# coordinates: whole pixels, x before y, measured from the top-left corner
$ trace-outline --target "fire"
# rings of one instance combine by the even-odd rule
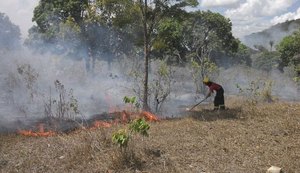
[[[145,117],[147,119],[145,120],[152,121],[159,121],[158,117],[155,115],[149,112],[145,111],[143,111],[142,113],[141,111],[141,116]]]
[[[93,127],[97,128],[102,127],[108,128],[112,126],[112,124],[107,122],[101,121],[96,121],[93,123]]]
[[[110,114],[116,118],[112,121],[99,120],[95,120],[89,127],[83,127],[83,129],[88,130],[94,130],[100,128],[109,128],[113,126],[114,125],[121,123],[126,124],[130,122],[131,120],[139,118],[145,118],[146,121],[154,122],[159,121],[159,118],[154,114],[150,112],[144,111],[140,112],[136,112],[126,111],[124,110],[120,112],[115,112],[112,114]],[[38,130],[37,131],[29,130],[19,130],[18,133],[19,134],[26,136],[37,137],[44,137],[53,136],[57,134],[57,132],[51,131],[50,130],[46,131],[45,132],[44,126],[41,122],[38,126]]]
[[[49,131],[45,132],[44,129],[44,125],[42,124],[37,125],[39,126],[39,130],[38,132],[34,132],[31,130],[20,130],[18,133],[25,136],[41,137],[46,137],[55,135],[56,133],[52,131]]]

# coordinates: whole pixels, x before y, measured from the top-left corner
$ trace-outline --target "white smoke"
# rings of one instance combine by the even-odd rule
[[[34,7],[38,5],[39,0],[8,0],[10,1],[1,0],[0,3],[0,12],[4,13],[10,18],[11,22],[19,26],[20,26],[22,37],[23,39],[27,38],[28,30],[28,29],[32,27],[33,24],[32,19],[33,15],[33,11]]]

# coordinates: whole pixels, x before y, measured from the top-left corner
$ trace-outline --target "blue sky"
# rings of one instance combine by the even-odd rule
[[[266,29],[272,25],[283,22],[287,20],[297,19],[300,18],[300,0],[199,0],[199,5],[196,9],[205,10],[210,10],[214,12],[218,12],[231,20],[233,25],[233,33],[235,37],[242,39],[243,36]],[[12,22],[20,26],[23,38],[27,38],[27,31],[33,24],[31,21],[34,7],[38,4],[39,0],[0,0],[0,12],[7,14]]]

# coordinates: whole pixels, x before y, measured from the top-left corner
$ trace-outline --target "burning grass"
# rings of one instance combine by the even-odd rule
[[[76,130],[81,129],[85,129],[94,130],[102,127],[109,128],[114,125],[121,124],[125,124],[136,118],[143,118],[148,121],[153,122],[159,121],[159,118],[155,115],[151,113],[146,111],[138,112],[130,112],[123,110],[125,111],[108,113],[98,114],[94,115],[91,119],[85,120],[78,119],[76,120],[69,120],[52,117],[43,118],[35,122],[33,120],[33,125],[30,125],[21,130],[18,130],[18,134],[26,136],[37,137],[42,137],[53,136],[59,133],[67,133]]]
[[[265,172],[272,165],[282,167],[285,172],[293,173],[300,172],[300,103],[277,102],[255,105],[247,105],[239,100],[230,99],[227,103],[229,110],[213,112],[206,110],[209,108],[199,106],[192,112],[187,112],[182,118],[167,120],[162,120],[158,123],[150,123],[149,137],[135,136],[128,146],[127,156],[119,153],[119,148],[111,142],[111,133],[127,125],[119,123],[108,128],[101,127],[93,130],[83,129],[77,130],[67,134],[58,134],[54,136],[39,138],[27,137],[15,134],[1,135],[0,148],[0,172],[126,172],[217,172],[233,172],[242,173]]]

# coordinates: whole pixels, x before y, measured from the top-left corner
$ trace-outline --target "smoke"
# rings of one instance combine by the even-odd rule
[[[0,1],[0,12],[7,14],[12,22],[17,25],[20,26],[21,30],[22,38],[24,39],[26,38],[28,33],[28,29],[33,25],[33,22],[31,20],[33,16],[33,11],[34,7],[38,4],[39,0],[10,0],[8,1]]]
[[[78,101],[78,108],[81,114],[85,116],[89,116],[97,113],[108,112],[111,107],[122,104],[122,99],[125,95],[130,94],[125,86],[129,85],[120,72],[116,69],[108,70],[105,62],[98,62],[97,66],[99,69],[94,72],[98,75],[92,76],[85,72],[85,61],[75,61],[61,57],[50,55],[34,55],[27,51],[15,52],[6,54],[1,60],[0,75],[1,80],[0,105],[1,126],[9,124],[8,122],[22,121],[27,118],[36,118],[45,116],[44,108],[50,99],[58,101],[60,93],[55,85],[55,81],[59,81],[65,91],[65,101],[72,96]],[[53,112],[57,111],[53,108]]]
[[[294,32],[298,30],[300,26],[300,19],[295,20],[289,21],[288,21],[284,23],[278,24],[271,27],[270,28],[260,32],[251,34],[246,36],[243,38],[243,42],[248,46],[253,48],[255,44],[256,45],[260,45],[263,46],[268,49],[270,48],[270,41],[273,41],[274,45],[273,44],[274,47],[285,37],[292,34]]]
[[[123,96],[138,96],[137,88],[141,89],[142,81],[137,82],[133,80],[130,72],[137,70],[143,77],[143,58],[133,59],[125,56],[114,61],[110,66],[106,60],[96,60],[93,74],[87,73],[86,68],[86,59],[77,60],[67,58],[63,55],[43,54],[39,54],[33,53],[25,48],[22,49],[13,51],[1,51],[0,66],[0,131],[15,130],[21,126],[19,125],[29,123],[35,119],[43,117],[49,112],[49,105],[52,104],[52,113],[56,114],[57,108],[53,106],[58,104],[60,96],[64,94],[64,99],[68,104],[75,99],[78,103],[78,109],[80,112],[75,116],[88,118],[92,115],[122,109],[125,105],[123,102]],[[188,67],[172,67],[173,72],[171,89],[169,95],[163,104],[160,116],[181,116],[181,111],[180,107],[195,104],[197,100],[202,99],[204,95],[195,93],[195,85],[192,81],[190,68]],[[264,73],[252,70],[248,71],[243,68],[229,68],[231,69],[221,70],[220,76],[214,81],[224,86],[226,95],[234,94],[238,94],[238,90],[235,86],[236,82],[243,86],[247,86],[249,81],[256,80],[258,76],[263,76]],[[278,72],[274,72],[267,75],[265,79],[269,78],[275,81],[274,88],[274,92],[279,97],[292,99],[297,97],[297,91],[293,83]],[[159,62],[151,61],[150,85],[155,84],[155,72],[159,65]],[[66,92],[62,94],[57,86],[58,82],[60,87]],[[46,44],[47,49],[55,50],[56,48]],[[155,101],[152,96],[149,104],[152,106]],[[84,51],[82,55],[87,54]]]
[[[25,49],[7,53],[1,58],[0,77],[0,85],[1,89],[0,94],[0,116],[1,118],[0,129],[6,129],[17,128],[16,122],[20,122],[25,123],[34,119],[46,116],[45,109],[52,100],[52,113],[56,114],[57,109],[54,105],[54,100],[57,104],[59,100],[59,92],[54,81],[59,81],[63,86],[66,92],[65,97],[66,102],[72,96],[68,94],[72,89],[72,95],[78,102],[79,118],[88,118],[93,115],[111,111],[118,111],[125,107],[123,100],[124,96],[137,96],[137,92],[133,92],[137,85],[142,85],[142,83],[135,83],[129,74],[132,66],[132,59],[122,59],[112,63],[111,68],[106,61],[96,61],[94,75],[87,73],[85,69],[85,60],[77,61],[57,55],[34,54]],[[178,105],[185,105],[195,103],[194,90],[193,85],[188,79],[189,74],[185,74],[185,69],[176,69],[178,75],[174,81],[178,81],[172,87],[172,92],[164,104],[160,115],[165,116],[173,116],[179,113]],[[151,62],[152,72],[158,66],[157,62]],[[154,74],[150,74],[151,78],[149,83],[153,83],[152,81]],[[179,80],[183,74],[185,80]],[[149,104],[152,105],[152,100]]]
[[[220,71],[220,76],[216,79],[224,86],[225,92],[229,95],[237,95],[241,94],[239,89],[238,89],[237,85],[245,90],[250,89],[256,89],[251,87],[251,82],[256,83],[259,88],[257,88],[258,91],[262,91],[264,89],[264,85],[268,82],[271,82],[271,86],[270,89],[272,96],[278,99],[283,100],[294,101],[299,100],[299,94],[297,85],[288,74],[282,73],[275,69],[269,72],[264,71],[242,66],[233,67],[228,69],[224,69]]]
[[[96,61],[94,75],[87,73],[85,69],[85,60],[77,61],[60,56],[32,54],[30,51],[24,50],[6,53],[1,59],[0,76],[0,116],[1,118],[0,129],[5,130],[18,128],[18,123],[25,124],[37,118],[45,117],[45,106],[48,102],[50,98],[57,101],[59,94],[55,86],[55,81],[59,81],[64,87],[66,91],[66,98],[69,97],[68,93],[72,89],[74,98],[78,99],[78,108],[81,112],[76,116],[88,118],[93,115],[111,111],[115,111],[120,110],[125,107],[123,100],[123,96],[137,96],[137,92],[134,92],[138,85],[142,85],[142,83],[136,83],[129,74],[132,69],[132,59],[121,59],[112,63],[111,69],[106,61]],[[264,81],[271,80],[273,83],[272,90],[272,94],[278,98],[290,100],[296,100],[300,97],[297,92],[297,86],[287,77],[283,74],[277,71],[273,71],[269,73],[248,68],[242,67],[234,67],[227,69],[221,69],[219,76],[212,80],[222,85],[225,90],[225,98],[229,95],[238,95],[239,91],[235,84],[239,84],[243,88],[249,87],[251,81],[261,80]],[[200,94],[195,94],[195,85],[190,77],[191,72],[188,67],[173,67],[174,72],[171,93],[163,104],[160,116],[182,116],[182,107],[195,104],[199,100],[203,99],[204,95]],[[154,61],[151,64],[150,85],[152,85],[158,63]],[[152,99],[149,104],[152,105],[153,101]],[[53,108],[53,112],[57,111]]]

